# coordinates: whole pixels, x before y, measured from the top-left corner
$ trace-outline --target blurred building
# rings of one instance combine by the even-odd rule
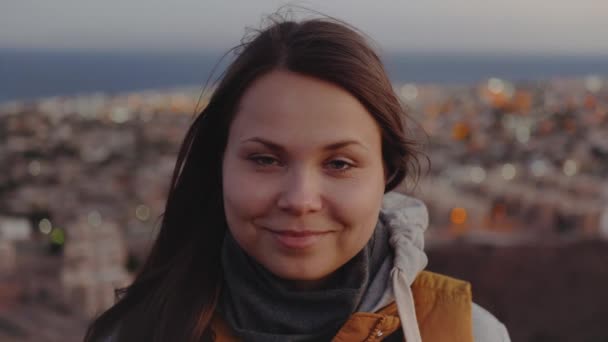
[[[110,307],[115,301],[115,290],[129,285],[132,277],[127,273],[126,266],[128,251],[122,234],[117,225],[111,222],[102,222],[100,218],[80,218],[70,226],[68,239],[63,254],[63,266],[61,272],[61,281],[67,301],[76,305],[87,317],[93,317],[100,312]]]
[[[16,244],[22,241],[28,241],[31,237],[31,225],[29,221],[25,219],[17,217],[0,216],[0,279],[4,279],[3,284],[12,286],[14,284],[9,284],[14,280],[14,276],[17,271],[17,249]],[[4,291],[4,300],[11,300],[2,285],[0,285],[0,302],[2,302],[3,293]]]

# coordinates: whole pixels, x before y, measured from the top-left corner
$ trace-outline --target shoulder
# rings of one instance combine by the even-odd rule
[[[510,338],[505,326],[489,312],[480,306],[472,302],[472,319],[474,340],[480,342],[510,342]]]
[[[452,295],[456,294],[460,294],[467,298],[471,298],[470,291],[471,293],[471,287],[469,282],[445,275],[425,270],[419,273],[411,287],[416,287],[430,289]]]
[[[511,342],[506,327],[489,312],[472,301],[471,284],[465,281],[444,275],[431,272],[423,271],[418,276],[412,286],[413,294],[417,303],[417,313],[422,321],[429,317],[434,315],[436,322],[439,317],[443,325],[452,324],[459,327],[466,322],[458,318],[470,317],[470,320],[466,319],[468,325],[472,323],[472,333],[475,341],[482,342]]]

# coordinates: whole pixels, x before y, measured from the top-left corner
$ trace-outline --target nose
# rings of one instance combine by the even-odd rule
[[[313,171],[304,169],[292,169],[287,172],[285,176],[285,180],[278,199],[277,206],[282,210],[298,216],[308,213],[317,211],[322,208],[322,202],[321,189],[319,175],[316,175]]]

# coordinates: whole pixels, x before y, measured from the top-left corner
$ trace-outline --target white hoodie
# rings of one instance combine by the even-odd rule
[[[419,273],[426,267],[428,259],[424,251],[424,233],[428,226],[428,213],[426,207],[421,201],[396,192],[391,192],[384,195],[380,218],[388,228],[390,236],[389,242],[394,253],[394,259],[391,266],[390,279],[379,302],[374,305],[373,312],[395,301],[398,309],[405,340],[409,342],[422,342],[417,321],[411,286]],[[476,342],[506,342],[510,340],[507,330],[493,315],[473,302],[472,309],[473,335]]]

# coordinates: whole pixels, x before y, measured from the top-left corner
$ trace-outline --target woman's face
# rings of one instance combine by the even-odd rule
[[[243,95],[230,129],[223,161],[223,198],[226,218],[230,231],[240,246],[253,258],[276,276],[293,281],[294,286],[304,288],[315,287],[359,252],[369,240],[377,222],[385,185],[385,177],[381,149],[381,135],[379,126],[362,104],[345,90],[328,82],[286,71],[272,71],[256,80]]]

